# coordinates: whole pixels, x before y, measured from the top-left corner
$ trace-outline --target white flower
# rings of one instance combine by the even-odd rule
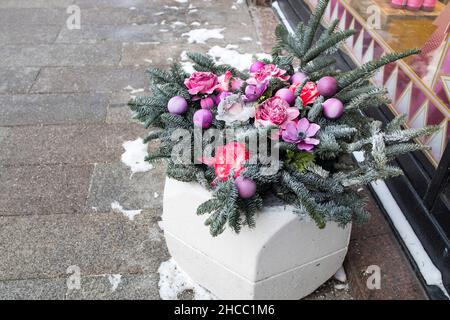
[[[226,125],[230,125],[234,122],[243,122],[247,121],[251,118],[255,118],[255,108],[254,104],[245,104],[240,95],[235,94],[227,97],[220,102],[218,106],[218,114],[215,118],[219,120],[225,121]]]

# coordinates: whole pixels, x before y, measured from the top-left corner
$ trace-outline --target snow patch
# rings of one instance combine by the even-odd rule
[[[212,39],[223,39],[224,37],[222,33],[225,29],[225,28],[206,29],[203,28],[199,29],[193,29],[186,33],[183,33],[182,36],[183,37],[187,36],[189,38],[187,39],[189,43],[194,43],[205,44],[207,40]]]
[[[114,292],[118,287],[121,281],[122,274],[111,274],[111,275],[107,275],[108,280],[110,283],[112,287],[111,286],[111,291]]]
[[[193,26],[199,26],[202,24],[196,21],[195,21],[190,24]]]
[[[187,290],[194,290],[194,300],[213,300],[217,298],[205,289],[198,285],[193,282],[186,273],[179,268],[173,257],[167,261],[162,263],[157,271],[160,275],[159,285],[158,283],[160,296],[164,300],[178,300],[178,295]]]
[[[172,28],[180,27],[185,26],[186,26],[186,23],[180,21],[176,21],[171,24]]]
[[[236,46],[231,45],[227,45],[225,48],[220,46],[213,46],[207,53],[214,58],[217,63],[222,64],[228,64],[242,71],[248,69],[254,60],[254,56],[258,59],[270,58],[270,55],[264,54],[262,53],[254,55],[248,53],[242,54],[235,50]]]
[[[158,198],[159,196],[160,195],[156,192],[154,192],[154,198]]]
[[[188,14],[190,14],[194,13],[198,11],[198,9],[192,9],[188,11]]]
[[[349,289],[349,285],[347,284],[337,284],[333,286],[335,287],[334,288],[337,290],[343,290],[348,291]]]
[[[136,140],[124,142],[122,145],[125,151],[121,156],[121,161],[126,165],[130,167],[132,173],[130,179],[134,173],[139,172],[146,172],[154,168],[152,165],[145,161],[145,158],[148,153],[147,150],[147,144],[144,143],[142,138],[137,138]]]
[[[241,40],[244,41],[251,41],[254,40],[250,37],[242,37]]]
[[[162,220],[161,220],[157,222],[158,225],[161,230],[164,231],[164,224]]]
[[[343,283],[345,283],[347,280],[347,278],[345,270],[344,269],[342,265],[335,274],[334,277],[337,280]]]
[[[193,66],[194,65],[189,59],[187,55],[186,51],[183,51],[180,56],[181,62],[182,63],[180,63],[184,71],[190,74],[191,74],[196,71],[195,70]]]
[[[186,3],[189,1],[187,0],[174,0],[175,2],[182,3]]]
[[[127,217],[130,221],[133,221],[136,215],[140,214],[143,211],[141,210],[126,210],[121,206],[119,202],[115,201],[112,203],[111,204],[111,209],[115,212],[121,213]]]

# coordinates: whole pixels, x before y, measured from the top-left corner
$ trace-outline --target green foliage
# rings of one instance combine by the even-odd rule
[[[301,152],[289,150],[288,149],[286,153],[287,155],[287,159],[286,163],[301,172],[305,172],[310,163],[314,161],[314,155],[313,153],[305,152]]]

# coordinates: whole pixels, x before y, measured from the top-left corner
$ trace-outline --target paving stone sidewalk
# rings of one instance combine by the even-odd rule
[[[231,0],[212,1],[136,0],[1,0],[0,5],[0,266],[0,299],[75,299],[84,298],[117,299],[158,299],[158,266],[169,258],[162,232],[158,225],[161,213],[165,168],[160,165],[147,172],[131,174],[130,168],[120,161],[124,142],[142,137],[146,131],[141,125],[133,122],[126,104],[134,90],[143,88],[146,95],[147,80],[144,71],[150,64],[163,67],[179,59],[182,51],[194,49],[205,52],[212,46],[237,45],[240,51],[262,52],[248,7]],[[201,29],[222,29],[223,39],[208,39],[205,44],[189,43],[183,32]],[[81,8],[81,30],[71,30],[66,27],[67,7],[74,4]],[[81,274],[81,290],[69,289],[67,283],[69,266],[77,266]],[[124,215],[111,209],[111,203],[116,201],[126,210],[144,210],[132,221]]]
[[[131,174],[130,168],[121,162],[124,142],[143,137],[146,131],[141,125],[133,122],[126,103],[137,90],[146,95],[147,79],[144,72],[149,65],[166,66],[179,58],[184,50],[208,51],[214,45],[224,48],[228,45],[241,52],[257,53],[268,49],[271,40],[265,36],[265,23],[274,24],[274,15],[269,11],[251,11],[243,1],[227,0],[1,0],[0,6],[0,299],[159,299],[157,268],[169,258],[162,232],[158,225],[161,214],[165,169],[161,164],[146,172]],[[190,43],[184,34],[194,29],[223,29],[220,33],[223,37],[209,39],[203,44]],[[66,23],[68,6],[76,4],[81,10],[81,30],[68,30]],[[315,298],[353,298],[345,291],[336,293],[331,281]],[[126,210],[143,210],[133,220],[110,208],[115,201]],[[81,272],[81,289],[69,289],[66,283],[75,269]]]

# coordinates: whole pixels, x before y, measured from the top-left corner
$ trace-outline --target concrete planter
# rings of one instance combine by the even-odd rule
[[[311,293],[332,276],[342,264],[346,254],[350,236],[351,226],[340,228],[334,223],[328,223],[326,228],[322,230],[318,229],[313,221],[308,218],[301,219],[292,212],[293,208],[289,206],[267,207],[262,210],[256,221],[256,229],[243,228],[239,236],[228,229],[215,239],[209,233],[209,229],[203,224],[206,217],[196,216],[196,207],[210,198],[210,193],[199,185],[194,183],[186,183],[167,178],[165,183],[163,218],[165,236],[170,253],[179,265],[194,281],[207,289],[220,299],[299,299]]]

